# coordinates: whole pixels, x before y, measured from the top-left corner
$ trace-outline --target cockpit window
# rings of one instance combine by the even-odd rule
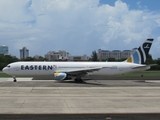
[[[9,68],[10,68],[10,65],[6,66]]]

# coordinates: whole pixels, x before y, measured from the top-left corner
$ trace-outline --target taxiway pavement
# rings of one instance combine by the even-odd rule
[[[62,83],[58,83],[52,80],[31,80],[31,78],[18,78],[18,82],[14,83],[11,78],[0,78],[0,114],[60,114],[93,114],[91,115],[98,114],[160,114],[160,84],[159,80],[154,81],[150,80],[143,81],[139,80],[96,80],[86,81],[85,83],[79,84],[70,81]]]

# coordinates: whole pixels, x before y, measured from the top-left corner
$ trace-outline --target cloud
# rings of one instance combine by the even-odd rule
[[[28,12],[29,10],[28,5],[30,1],[30,0],[19,0],[11,1],[13,0],[8,1],[2,0],[0,2],[0,13],[1,17],[0,20],[3,21],[14,23],[25,22],[34,20],[33,19],[33,15]]]
[[[116,49],[131,49],[134,47],[138,47],[146,38],[151,37],[157,38],[160,36],[154,31],[158,31],[160,26],[160,16],[159,12],[151,11],[145,9],[137,10],[133,10],[129,8],[128,4],[119,0],[115,2],[114,6],[110,6],[109,4],[104,4],[100,5],[99,0],[61,0],[16,0],[12,1],[0,0],[0,34],[2,43],[10,47],[10,52],[15,55],[19,56],[19,49],[25,46],[30,49],[30,55],[35,56],[33,55],[38,54],[43,55],[49,51],[53,51],[64,50],[68,51],[70,54],[75,55],[91,54],[93,50],[97,50],[100,48],[111,50]],[[158,44],[160,43],[157,39]]]

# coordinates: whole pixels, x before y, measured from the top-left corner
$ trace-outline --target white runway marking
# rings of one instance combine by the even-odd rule
[[[144,82],[156,83],[160,83],[160,80],[147,80]]]

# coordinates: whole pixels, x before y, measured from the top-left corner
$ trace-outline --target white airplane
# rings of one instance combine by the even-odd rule
[[[137,49],[136,49],[134,53],[126,60],[122,62],[16,62],[9,64],[4,68],[3,67],[3,72],[13,76],[14,82],[16,82],[16,76],[28,76],[32,77],[37,76],[54,76],[54,80],[60,81],[67,80],[71,78],[75,78],[75,82],[77,83],[79,82],[83,82],[82,78],[86,76],[91,77],[91,78],[99,76],[103,76],[106,78],[110,75],[115,75],[127,73],[140,71],[150,69],[150,66],[144,64],[145,62],[153,41],[153,39],[148,39]]]

